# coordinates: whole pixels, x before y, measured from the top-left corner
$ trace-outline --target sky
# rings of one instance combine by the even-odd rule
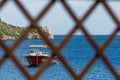
[[[68,13],[62,5],[60,1],[57,1],[50,9],[46,15],[40,20],[38,24],[41,26],[48,26],[52,31],[55,35],[65,35],[69,33],[71,29],[75,26],[75,22],[72,19]],[[90,15],[84,22],[83,25],[91,35],[110,35],[113,30],[117,27],[115,23],[110,16],[101,3],[100,3]],[[29,26],[29,22],[22,12],[20,11],[16,5],[12,0],[8,0],[8,1],[4,7],[0,10],[0,14],[1,20],[9,24],[13,24],[12,25],[24,27]],[[96,1],[92,0],[79,0],[81,1],[75,0],[67,0],[67,3],[73,11],[78,18],[79,19],[83,18],[82,17],[86,12],[92,5]],[[20,0],[20,1],[24,6],[33,18],[36,18],[38,15],[49,2],[51,0]],[[108,1],[107,3],[115,14],[119,20],[120,22],[120,1]],[[79,30],[76,31],[75,35],[79,35],[84,34]]]

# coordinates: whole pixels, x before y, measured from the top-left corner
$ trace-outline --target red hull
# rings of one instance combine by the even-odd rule
[[[26,58],[30,65],[39,65],[43,63],[44,62],[48,61],[48,58],[50,57],[46,56],[26,56]],[[51,64],[52,64],[56,63],[57,59],[58,58],[54,58],[51,62]]]

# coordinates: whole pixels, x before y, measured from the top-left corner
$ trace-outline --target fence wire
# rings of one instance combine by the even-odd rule
[[[12,46],[12,47],[7,46],[5,42],[1,40],[0,41],[0,45],[3,49],[4,50],[4,54],[0,59],[0,66],[2,66],[5,61],[9,58],[12,59],[12,60],[14,63],[20,70],[28,80],[37,80],[40,75],[49,67],[50,63],[54,56],[49,59],[50,60],[43,64],[42,65],[34,75],[31,75],[19,61],[14,54],[14,52],[16,49],[25,38],[29,32],[33,29],[36,29],[40,35],[46,43],[50,48],[52,52],[52,54],[58,57],[58,58],[67,70],[70,73],[74,80],[81,80],[85,75],[91,67],[96,61],[97,59],[101,59],[115,78],[116,80],[120,80],[120,76],[106,56],[104,54],[105,49],[108,47],[111,42],[116,36],[120,29],[120,22],[110,7],[107,3],[108,0],[94,0],[95,2],[87,11],[82,17],[83,18],[79,19],[78,18],[73,11],[70,6],[70,5],[67,4],[66,0],[62,0],[56,1],[58,0],[52,0],[45,6],[43,10],[37,17],[38,18],[32,18],[30,14],[26,9],[22,3],[18,0],[11,0],[14,2],[21,12],[22,13],[23,13],[30,23],[29,26],[14,43]],[[52,9],[50,8],[57,2],[61,3],[62,5],[71,17],[75,23],[75,25],[67,35],[58,46],[55,46],[47,37],[42,31],[39,27],[38,25],[38,21],[42,21],[41,20],[48,11]],[[61,54],[61,51],[77,30],[81,30],[87,39],[88,41],[94,49],[95,50],[95,54],[89,61],[78,75],[75,71],[74,73],[74,71],[65,59]],[[91,15],[94,10],[100,3],[101,3],[103,7],[104,7],[111,17],[116,24],[117,25],[116,28],[107,39],[101,46],[98,46],[94,39],[89,34],[88,32],[83,25],[84,21]],[[5,7],[8,0],[2,0],[0,3],[0,10],[4,7]],[[114,0],[110,0],[113,1],[114,3]]]

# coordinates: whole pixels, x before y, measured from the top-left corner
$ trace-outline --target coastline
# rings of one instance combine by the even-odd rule
[[[15,40],[19,38],[20,35],[21,37],[21,33],[25,31],[27,27],[13,26],[15,25],[8,24],[2,21],[0,21],[0,40]],[[50,28],[47,26],[39,26],[39,27],[43,32],[49,39],[53,39],[54,37],[54,35]],[[28,34],[26,37],[26,39],[42,39],[42,38],[38,32],[36,31],[38,30],[32,29]]]

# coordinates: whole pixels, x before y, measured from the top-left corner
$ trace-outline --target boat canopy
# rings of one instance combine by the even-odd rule
[[[48,48],[48,46],[46,45],[31,45],[28,47],[35,48]]]

